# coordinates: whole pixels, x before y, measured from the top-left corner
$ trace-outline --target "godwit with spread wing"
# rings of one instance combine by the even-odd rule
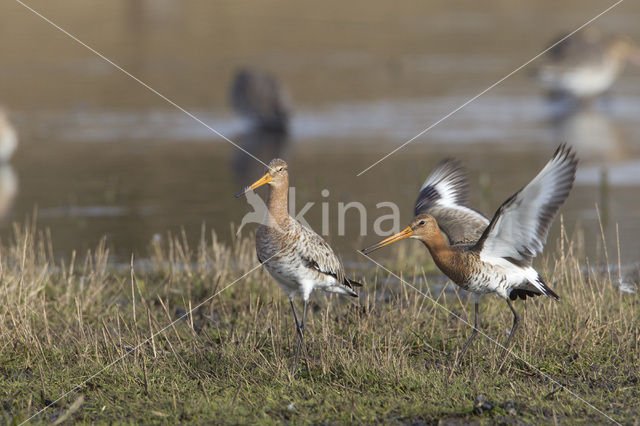
[[[238,197],[265,184],[270,186],[265,218],[257,230],[255,240],[258,259],[286,293],[289,298],[295,321],[299,339],[293,371],[297,369],[301,349],[304,344],[304,335],[309,296],[314,289],[357,297],[354,287],[362,285],[347,277],[342,264],[329,245],[317,234],[304,226],[288,213],[288,195],[289,185],[288,168],[286,162],[280,159],[274,159],[269,164],[263,177],[235,196]],[[299,320],[294,301],[295,295],[301,295],[304,303],[302,321]]]
[[[367,254],[382,247],[405,238],[416,238],[424,243],[439,269],[460,287],[477,295],[493,293],[505,299],[513,315],[513,324],[504,349],[509,346],[519,322],[519,317],[509,300],[523,299],[543,294],[557,300],[558,296],[544,281],[540,275],[532,266],[532,259],[542,251],[552,220],[568,196],[574,181],[577,164],[575,154],[569,146],[561,145],[547,164],[532,181],[505,201],[496,212],[490,222],[479,213],[465,206],[467,187],[465,177],[457,163],[449,162],[440,165],[424,184],[415,207],[416,216],[408,227],[396,234],[363,250]],[[476,296],[474,314],[474,329],[455,362],[454,369],[478,332],[478,300]]]
[[[535,76],[541,84],[551,91],[551,95],[568,95],[580,100],[589,100],[607,91],[622,71],[627,61],[640,66],[640,51],[630,38],[622,36],[611,36],[605,37],[595,30],[587,31],[585,30],[565,40],[552,49],[546,56],[547,61],[536,70]]]

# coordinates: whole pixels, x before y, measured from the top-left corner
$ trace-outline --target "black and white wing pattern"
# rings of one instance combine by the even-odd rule
[[[536,255],[541,252],[545,243],[551,223],[557,212],[568,196],[574,181],[578,161],[573,150],[564,143],[556,151],[552,158],[531,182],[504,202],[497,211],[475,247],[478,251],[482,260],[489,260],[493,258],[502,258],[520,266],[529,266]]]
[[[298,223],[299,235],[297,243],[295,247],[296,252],[308,268],[314,269],[323,274],[333,276],[337,281],[351,290],[356,286],[362,286],[361,284],[347,277],[342,264],[339,258],[325,240],[313,231]]]
[[[466,206],[468,199],[468,185],[466,173],[457,160],[447,159],[439,163],[423,184],[419,195],[415,203],[414,212],[416,216],[423,213],[429,214],[435,218],[439,226],[452,245],[476,243],[489,223],[488,219],[480,213]]]

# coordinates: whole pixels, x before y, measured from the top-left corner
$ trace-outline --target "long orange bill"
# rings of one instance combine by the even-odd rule
[[[251,185],[246,187],[240,192],[234,195],[237,199],[246,193],[255,189],[267,183],[271,182],[272,179],[268,172],[267,174],[266,174],[262,177]]]
[[[413,234],[412,228],[408,227],[402,231],[387,238],[360,251],[366,255],[372,252],[385,246],[406,238],[411,237]]]

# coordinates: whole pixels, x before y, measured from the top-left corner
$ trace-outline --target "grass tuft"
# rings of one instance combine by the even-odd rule
[[[467,325],[380,269],[364,265],[355,275],[364,275],[366,284],[359,299],[315,295],[308,316],[307,341],[308,357],[294,377],[290,372],[296,341],[287,298],[264,270],[258,269],[228,289],[219,291],[257,265],[253,240],[244,238],[225,245],[203,229],[200,240],[192,246],[184,234],[167,236],[150,244],[148,261],[133,262],[133,268],[111,265],[105,241],[85,254],[73,253],[68,261],[55,260],[49,235],[30,223],[15,227],[13,239],[0,247],[0,423],[18,424],[53,402],[34,422],[104,422],[122,418],[132,422],[226,422],[392,423],[439,422],[603,422],[608,420],[586,403],[593,405],[621,423],[633,423],[640,415],[640,302],[637,295],[620,292],[610,268],[590,267],[579,246],[564,233],[554,255],[545,259],[541,269],[561,298],[557,303],[544,297],[515,304],[524,320],[512,347],[517,357],[509,357],[501,371],[502,350],[486,338],[479,336],[452,377],[448,378],[454,356],[471,330]],[[463,318],[472,318],[473,304],[451,284],[447,286],[426,257],[399,250],[387,264],[411,283]],[[481,329],[503,344],[511,322],[511,313],[500,299],[488,297],[481,302]],[[80,383],[78,390],[58,401],[59,397]],[[157,332],[184,315],[162,333]],[[566,389],[543,376],[549,375]]]

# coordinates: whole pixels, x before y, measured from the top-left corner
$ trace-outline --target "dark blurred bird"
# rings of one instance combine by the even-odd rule
[[[233,80],[230,93],[231,103],[236,112],[250,123],[255,128],[273,131],[288,132],[291,110],[290,99],[288,94],[275,77],[265,71],[249,68],[243,68],[237,71]]]
[[[367,254],[387,245],[406,238],[416,238],[426,246],[439,269],[460,287],[477,295],[496,294],[505,299],[513,315],[513,325],[504,348],[509,346],[518,325],[519,317],[509,300],[544,295],[557,299],[559,298],[532,266],[533,258],[542,251],[552,221],[569,194],[574,181],[577,164],[577,160],[571,148],[563,145],[557,149],[552,158],[531,182],[507,199],[498,209],[490,222],[482,215],[466,206],[467,190],[466,178],[457,163],[448,161],[440,165],[427,179],[422,188],[415,207],[416,216],[404,230],[363,250]],[[475,299],[474,329],[455,362],[454,369],[477,333],[478,327],[478,298]]]
[[[545,55],[546,61],[537,68],[532,75],[546,88],[553,97],[568,96],[582,101],[592,99],[606,92],[618,77],[628,61],[640,67],[640,50],[630,38],[618,35],[604,36],[597,30],[585,30],[575,34],[558,44]],[[566,36],[556,38],[556,42]]]

